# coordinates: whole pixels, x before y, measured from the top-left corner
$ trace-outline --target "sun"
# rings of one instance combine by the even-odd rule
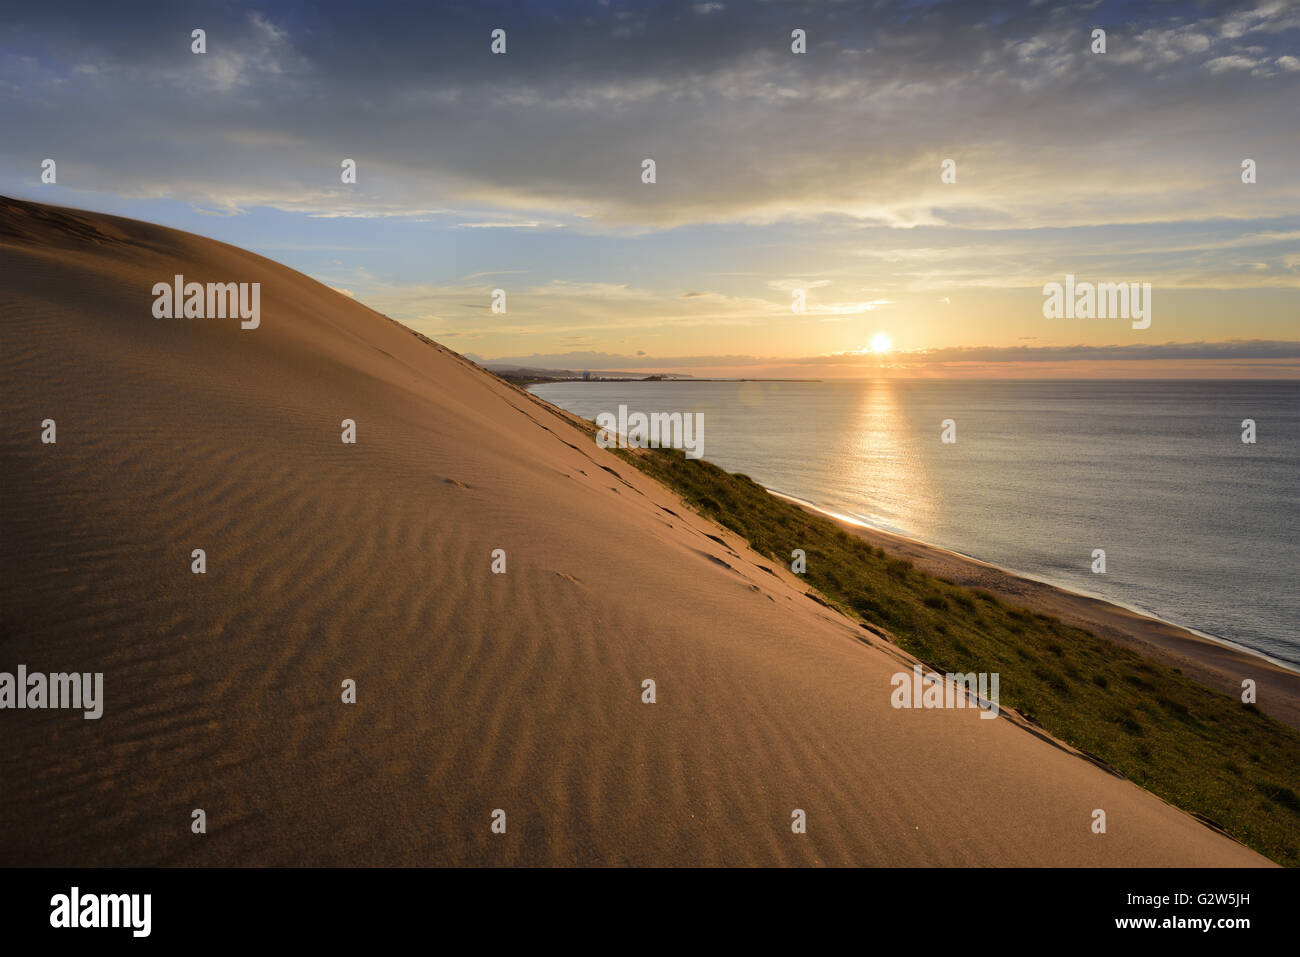
[[[892,347],[892,343],[890,338],[887,334],[881,333],[877,333],[870,339],[870,347],[871,351],[877,354],[884,354],[889,352]]]

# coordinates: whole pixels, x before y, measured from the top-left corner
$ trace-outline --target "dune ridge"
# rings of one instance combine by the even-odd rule
[[[595,445],[560,414],[439,345],[291,269],[219,242],[125,219],[0,198],[0,391],[4,398],[0,669],[104,671],[105,716],[94,722],[60,711],[0,711],[0,864],[511,865],[1267,865],[1265,858],[1011,719],[982,720],[974,710],[894,711],[888,682],[907,657],[806,595],[801,581],[681,504],[673,494]],[[261,327],[242,331],[237,320],[153,318],[149,288],[179,273],[196,281],[261,282]],[[209,833],[190,833],[191,809],[205,809]],[[207,574],[190,573],[191,549],[206,549]],[[39,442],[43,419],[57,420],[57,445]],[[1090,832],[1092,809],[1106,809],[1108,834]],[[508,573],[490,573],[494,548],[506,549]],[[344,678],[357,681],[357,704],[339,701]],[[642,679],[656,680],[658,703],[641,703]],[[357,445],[339,441],[345,418],[357,422]],[[791,833],[793,809],[807,811],[808,833]],[[491,833],[490,813],[506,810],[507,833]]]

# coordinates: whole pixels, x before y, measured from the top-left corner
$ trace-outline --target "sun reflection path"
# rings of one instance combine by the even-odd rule
[[[845,501],[857,503],[859,513],[869,519],[917,534],[933,526],[935,505],[933,491],[924,456],[915,454],[909,446],[922,439],[916,434],[902,403],[899,384],[890,378],[882,377],[863,382],[854,427],[849,430],[843,480]],[[940,441],[936,430],[934,442]]]

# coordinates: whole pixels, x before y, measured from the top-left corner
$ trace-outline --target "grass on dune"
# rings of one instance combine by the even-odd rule
[[[756,551],[789,567],[792,549],[803,548],[807,555],[806,582],[845,616],[889,630],[896,644],[939,672],[1000,672],[1000,704],[1017,710],[1057,738],[1104,761],[1125,776],[1178,807],[1204,817],[1258,852],[1284,865],[1300,866],[1300,733],[1229,696],[1208,689],[1172,669],[1079,628],[1005,602],[987,592],[965,588],[926,573],[847,532],[831,522],[772,495],[745,475],[731,474],[703,460],[687,460],[679,450],[616,450],[616,454],[675,491],[699,512],[747,540]]]

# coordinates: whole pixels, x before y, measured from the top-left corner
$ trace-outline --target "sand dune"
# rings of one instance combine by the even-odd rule
[[[371,310],[287,268],[221,243],[129,221],[6,200],[0,202],[4,496],[0,670],[104,672],[104,717],[54,710],[0,711],[0,864],[1264,865],[1264,858],[1009,719],[983,720],[975,710],[893,710],[889,676],[907,666],[899,652],[805,596],[801,581],[696,515],[536,400]],[[178,273],[198,282],[261,282],[261,327],[244,331],[234,319],[154,319],[150,287]],[[191,809],[205,809],[209,833],[191,834]],[[1107,811],[1108,834],[1090,832],[1093,808]],[[491,574],[491,551],[506,549],[508,573]],[[357,444],[340,442],[342,419],[357,421]],[[642,679],[657,681],[658,703],[641,703]],[[357,681],[358,703],[341,703],[340,682]],[[57,445],[40,443],[45,418],[57,421]],[[791,833],[793,809],[807,811],[807,834]],[[207,574],[190,572],[194,548],[206,550]],[[495,808],[507,812],[506,834],[489,830]]]

